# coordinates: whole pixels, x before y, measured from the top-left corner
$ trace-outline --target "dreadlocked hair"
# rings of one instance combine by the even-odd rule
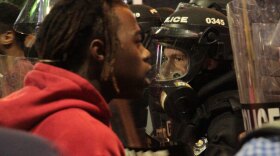
[[[40,28],[36,41],[36,48],[39,58],[46,60],[51,60],[61,62],[55,65],[74,72],[76,73],[89,55],[88,50],[90,42],[94,39],[100,39],[104,41],[105,49],[105,65],[112,64],[115,55],[114,46],[116,37],[116,31],[112,24],[113,24],[111,16],[111,8],[117,5],[123,5],[122,0],[60,0],[52,9],[51,11],[45,19]]]

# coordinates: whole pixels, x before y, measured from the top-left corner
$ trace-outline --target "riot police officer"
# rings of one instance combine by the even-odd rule
[[[243,130],[241,113],[236,81],[233,66],[232,56],[229,33],[227,19],[225,15],[215,10],[206,8],[194,7],[190,7],[175,12],[168,17],[159,29],[155,31],[153,38],[157,45],[157,51],[154,55],[154,79],[150,89],[151,98],[149,107],[150,107],[154,131],[150,135],[162,145],[187,144],[194,146],[194,154],[197,155],[203,154],[207,155],[230,155],[234,154],[237,143],[238,136]]]

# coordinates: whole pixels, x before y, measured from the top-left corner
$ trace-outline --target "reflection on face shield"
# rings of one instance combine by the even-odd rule
[[[181,78],[187,74],[189,65],[189,57],[185,55],[182,51],[175,49],[169,48],[165,48],[163,51],[163,53],[161,59],[161,63],[158,75],[157,76],[157,80],[162,81],[169,80],[173,80]]]

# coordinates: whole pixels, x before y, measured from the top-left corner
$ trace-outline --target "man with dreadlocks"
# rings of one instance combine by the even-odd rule
[[[35,45],[42,60],[34,66],[33,70],[26,75],[24,88],[0,100],[0,124],[12,128],[28,131],[34,134],[42,136],[53,142],[64,154],[69,155],[81,156],[86,155],[108,155],[115,156],[124,155],[123,146],[121,142],[110,128],[109,118],[111,113],[108,108],[107,102],[116,97],[131,98],[139,96],[144,88],[149,84],[149,80],[145,77],[151,66],[146,62],[150,55],[149,51],[142,45],[141,40],[140,29],[132,13],[121,0],[59,0],[45,19],[40,28]]]

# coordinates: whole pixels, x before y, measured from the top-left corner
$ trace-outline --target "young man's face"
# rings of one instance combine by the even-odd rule
[[[146,76],[148,71],[150,70],[151,66],[146,62],[150,56],[150,52],[142,45],[141,40],[140,28],[137,23],[132,13],[128,8],[122,7],[115,7],[114,11],[117,16],[119,20],[119,27],[117,33],[118,38],[120,42],[120,50],[116,52],[116,57],[114,69],[116,77],[120,91],[120,96],[125,97],[135,97],[141,95],[142,91],[149,83],[149,82]]]

